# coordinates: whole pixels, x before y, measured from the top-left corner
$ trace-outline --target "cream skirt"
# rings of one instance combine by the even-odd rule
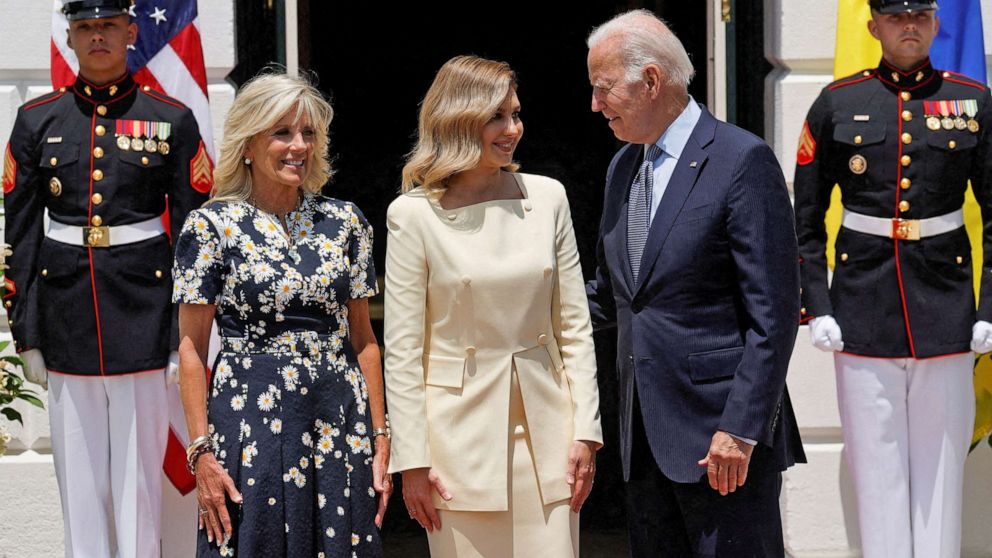
[[[579,554],[579,515],[570,512],[568,499],[544,506],[540,495],[519,386],[515,371],[512,380],[509,417],[511,435],[508,443],[509,511],[483,512],[438,510],[442,528],[427,536],[432,558],[527,558],[531,557],[552,558],[577,558]]]

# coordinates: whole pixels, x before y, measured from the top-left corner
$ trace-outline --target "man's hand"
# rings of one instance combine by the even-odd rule
[[[977,321],[973,326],[973,335],[970,346],[973,351],[978,354],[992,352],[992,323],[985,321]]]
[[[735,491],[737,487],[743,486],[746,481],[750,459],[753,451],[753,446],[731,435],[718,430],[713,436],[707,456],[698,462],[699,465],[707,468],[707,474],[710,486],[724,496]]]
[[[30,349],[22,352],[18,356],[23,360],[23,371],[26,380],[36,384],[47,390],[48,388],[48,373],[42,353],[39,349]]]
[[[832,316],[827,315],[814,318],[810,323],[810,332],[812,344],[817,348],[825,352],[842,351],[844,346],[840,327]]]

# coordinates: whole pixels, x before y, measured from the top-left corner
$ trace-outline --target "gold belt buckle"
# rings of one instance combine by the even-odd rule
[[[83,245],[90,247],[109,247],[110,243],[109,226],[83,226]]]
[[[920,220],[909,220],[896,218],[892,220],[893,227],[892,232],[892,238],[900,240],[905,240],[916,241],[920,240]]]

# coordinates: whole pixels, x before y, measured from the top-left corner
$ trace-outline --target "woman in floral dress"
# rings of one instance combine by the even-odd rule
[[[356,206],[317,194],[331,173],[327,157],[327,130],[333,111],[313,86],[300,78],[271,74],[257,77],[242,88],[228,115],[212,200],[188,216],[176,245],[174,301],[180,303],[181,390],[191,441],[208,435],[216,450],[193,455],[200,511],[198,556],[335,557],[382,555],[378,529],[391,489],[386,471],[389,453],[379,349],[370,325],[367,299],[377,292],[372,256],[372,230]],[[222,343],[208,384],[203,370],[211,326],[215,318]]]

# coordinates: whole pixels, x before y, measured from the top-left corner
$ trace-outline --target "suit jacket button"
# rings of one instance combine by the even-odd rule
[[[47,277],[48,273],[48,271],[47,269],[43,269],[41,272],[42,277]]]
[[[547,345],[548,343],[548,336],[545,334],[540,334],[537,339],[538,343],[541,345]]]

